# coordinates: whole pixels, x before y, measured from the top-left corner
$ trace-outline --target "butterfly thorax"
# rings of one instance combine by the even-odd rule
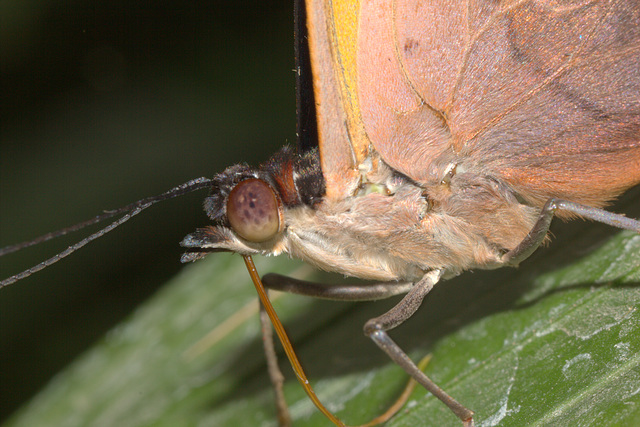
[[[216,224],[189,235],[183,242],[185,246],[201,248],[207,251],[230,251],[246,254],[278,255],[286,253],[325,270],[371,280],[417,280],[431,269],[444,269],[450,276],[470,268],[492,268],[499,265],[502,254],[517,245],[531,228],[538,211],[522,204],[500,183],[452,163],[442,166],[440,176],[431,183],[417,183],[390,168],[380,158],[368,163],[361,173],[361,181],[353,195],[336,201],[324,198],[324,186],[317,153],[311,152],[301,157],[288,149],[279,153],[259,169],[253,170],[244,165],[231,167],[217,177],[212,194],[205,203],[206,210]],[[229,220],[229,196],[238,183],[247,180],[262,180],[274,193],[279,207],[273,215],[279,220],[274,233],[261,241],[251,241],[234,229]],[[193,260],[207,252],[197,252],[190,255]]]

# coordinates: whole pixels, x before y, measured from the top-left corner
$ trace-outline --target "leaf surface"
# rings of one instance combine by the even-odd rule
[[[628,425],[640,421],[640,236],[629,232],[613,233],[605,227],[574,227],[517,269],[469,272],[437,286],[414,317],[390,334],[416,361],[429,353],[433,355],[426,373],[450,394],[476,412],[476,423],[481,426],[562,425]],[[188,267],[128,319],[56,378],[6,424],[10,426],[177,426],[276,425],[272,392],[265,368],[254,291],[240,257],[218,254]],[[407,379],[401,369],[391,363],[362,333],[363,322],[389,309],[396,301],[349,303],[322,301],[291,295],[275,296],[275,304],[320,399],[348,425],[363,423],[383,412],[401,392]],[[392,426],[459,425],[455,417],[438,401],[417,387],[404,409],[387,424]],[[285,391],[296,426],[324,426],[330,424],[312,407],[284,361],[280,364],[287,377]],[[309,268],[284,258],[257,259],[260,273],[271,272],[335,281],[335,276],[319,275]]]

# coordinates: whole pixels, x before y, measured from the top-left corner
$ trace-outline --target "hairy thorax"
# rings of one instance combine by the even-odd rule
[[[538,210],[521,204],[515,196],[497,182],[472,172],[460,172],[464,169],[452,164],[444,166],[439,178],[425,185],[420,185],[390,169],[380,161],[365,174],[356,195],[340,200],[325,200],[314,208],[298,207],[287,214],[286,235],[281,247],[283,251],[323,269],[371,280],[416,280],[432,269],[444,269],[450,277],[470,268],[494,268],[500,265],[500,258],[504,252],[514,248],[524,238],[535,222]]]

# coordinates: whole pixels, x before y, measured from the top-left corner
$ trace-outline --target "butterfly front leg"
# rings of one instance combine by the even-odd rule
[[[408,293],[413,288],[414,284],[410,282],[395,282],[369,283],[349,285],[336,285],[305,281],[274,273],[269,273],[262,276],[262,281],[266,288],[279,291],[317,298],[340,301],[371,301],[385,299],[394,296]]]
[[[441,278],[444,272],[440,270],[432,270],[425,274],[423,278],[415,283],[391,282],[375,284],[349,285],[341,285],[337,286],[298,280],[276,274],[268,274],[263,277],[263,282],[265,286],[271,289],[320,298],[337,300],[360,301],[381,299],[404,293],[407,295],[388,312],[367,322],[364,327],[365,334],[369,337],[395,362],[399,365],[414,379],[449,407],[463,422],[465,426],[473,426],[473,412],[462,405],[450,396],[425,375],[397,344],[388,336],[387,331],[398,326],[411,317],[419,308],[424,298]]]
[[[427,376],[423,373],[407,355],[388,335],[387,331],[398,326],[411,317],[419,308],[424,298],[441,278],[444,272],[440,270],[433,270],[425,274],[421,280],[417,282],[402,300],[385,314],[367,321],[364,327],[364,331],[390,358],[404,369],[409,375],[441,401],[457,416],[461,419],[465,427],[474,426],[473,417],[474,412],[468,409],[454,399],[438,386]]]
[[[284,392],[284,376],[279,368],[273,333],[273,327],[263,304],[260,301],[259,310],[263,345],[265,353],[268,373],[275,395],[276,408],[278,419],[278,425],[281,427],[291,427],[292,422],[288,406],[285,399]]]

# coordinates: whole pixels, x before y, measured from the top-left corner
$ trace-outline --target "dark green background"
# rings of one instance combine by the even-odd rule
[[[228,165],[242,161],[257,164],[286,142],[295,143],[295,117],[292,3],[288,1],[68,1],[24,2],[20,0],[0,1],[1,126],[0,132],[0,246],[12,244],[85,220],[105,209],[118,207],[200,176],[211,176]],[[0,421],[40,387],[57,371],[95,341],[180,268],[180,238],[207,222],[201,206],[203,192],[159,205],[53,267],[0,292]],[[66,247],[76,236],[0,259],[0,274],[4,279]]]

